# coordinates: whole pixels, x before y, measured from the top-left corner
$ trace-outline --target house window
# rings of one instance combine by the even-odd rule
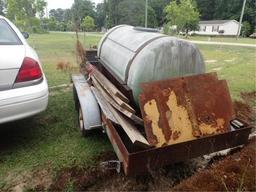
[[[212,27],[212,32],[218,32],[219,30],[219,26],[215,26],[217,25],[213,26]]]
[[[204,32],[206,31],[206,26],[201,26],[201,31],[205,31]]]

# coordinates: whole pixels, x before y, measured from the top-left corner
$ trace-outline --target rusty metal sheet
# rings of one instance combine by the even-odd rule
[[[194,86],[189,86],[188,89],[190,95],[192,107],[202,136],[215,134],[222,133],[230,131],[230,122],[234,117],[234,113],[233,109],[231,95],[230,97],[228,86],[226,81],[223,80],[216,83],[209,82],[209,83],[206,82],[202,84],[200,89],[205,91],[200,91]],[[196,82],[190,81],[191,85],[196,85]]]
[[[211,72],[213,73],[208,73],[195,75],[182,77],[174,78],[171,79],[172,80],[170,83],[170,79],[166,79],[167,80],[156,81],[148,83],[142,83],[141,85],[143,92],[144,93],[151,92],[151,86],[158,87],[161,89],[165,89],[172,85],[173,85],[179,82],[180,81],[184,81],[185,79],[188,81],[194,81],[203,83],[207,80],[209,81],[216,82],[218,81],[218,77],[216,72]]]
[[[196,139],[203,136],[217,134],[229,131],[230,127],[229,122],[233,117],[232,104],[226,81],[219,81],[215,72],[208,74],[184,77],[149,83],[142,84],[143,93],[140,96],[140,106],[145,125],[145,129],[148,141],[152,145],[158,147],[180,143]]]

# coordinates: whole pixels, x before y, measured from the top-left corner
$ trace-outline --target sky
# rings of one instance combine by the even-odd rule
[[[71,7],[74,1],[75,0],[47,0],[48,4],[48,10],[60,8],[64,9],[69,8]],[[104,0],[90,0],[96,4],[99,3],[100,3]]]

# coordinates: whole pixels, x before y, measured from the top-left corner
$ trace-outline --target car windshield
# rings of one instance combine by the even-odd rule
[[[6,21],[2,19],[0,19],[0,45],[21,45],[21,42],[17,35],[14,31]]]

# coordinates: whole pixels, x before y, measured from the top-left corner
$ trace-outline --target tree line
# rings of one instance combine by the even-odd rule
[[[101,30],[103,27],[107,29],[119,24],[128,24],[136,26],[143,26],[145,21],[145,0],[105,0],[101,3],[96,5],[89,0],[75,0],[71,8],[69,9],[53,9],[49,11],[49,17],[46,17],[45,10],[47,4],[45,0],[0,0],[0,14],[5,15],[23,30],[28,30],[34,32],[46,31],[50,30],[69,31],[79,30],[88,31]],[[244,0],[148,0],[148,26],[153,28],[172,25],[174,24],[178,26],[178,30],[194,30],[198,25],[199,20],[223,20],[234,19],[238,21],[240,17],[243,1]],[[256,19],[256,7],[255,0],[247,0],[243,22],[243,31],[248,35],[254,32],[256,24],[255,17]]]

